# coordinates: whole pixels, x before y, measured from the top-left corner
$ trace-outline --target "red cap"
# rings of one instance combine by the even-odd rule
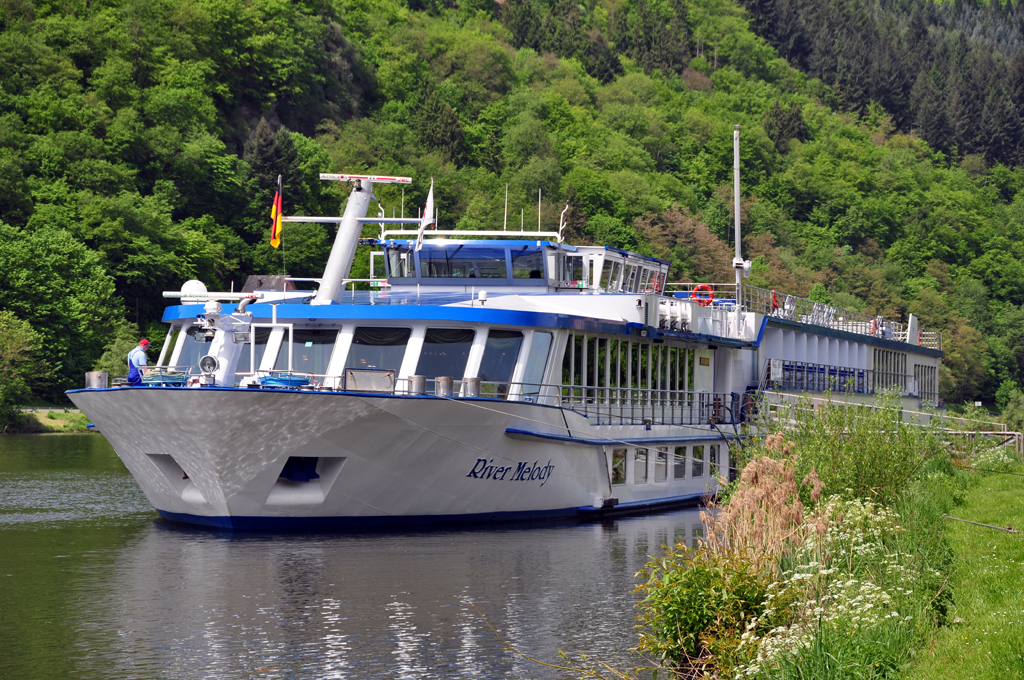
[[[149,346],[150,344],[151,343],[147,340],[149,339],[142,339],[139,343],[140,345]]]

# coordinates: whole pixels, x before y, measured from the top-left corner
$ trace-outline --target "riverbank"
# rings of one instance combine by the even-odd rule
[[[904,422],[892,403],[881,397],[874,409],[830,404],[811,410],[796,405],[777,419],[760,423],[767,435],[747,443],[741,473],[705,519],[704,544],[695,551],[679,545],[664,558],[650,561],[640,575],[640,652],[661,662],[670,677],[755,678],[993,678],[1024,677],[1024,599],[1024,535],[1000,530],[999,526],[1024,527],[1024,511],[1018,499],[1024,482],[1024,467],[1010,449],[993,448],[990,442],[953,436],[937,422],[923,428]],[[953,521],[949,516],[998,526],[991,528]]]
[[[947,619],[949,624],[938,629],[934,640],[920,652],[917,665],[908,675],[915,680],[938,678],[945,680],[1024,678],[1024,535],[947,520],[946,535],[955,557],[950,584],[953,596]],[[948,514],[961,519],[1020,530],[1024,529],[1024,477],[1008,474],[990,474],[975,472],[963,503]],[[1024,465],[1017,462],[1010,471],[1024,475]]]
[[[24,409],[17,420],[3,433],[10,434],[76,433],[88,432],[87,426],[90,422],[89,418],[76,409]]]

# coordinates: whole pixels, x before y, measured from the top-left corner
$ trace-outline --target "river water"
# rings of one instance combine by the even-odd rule
[[[559,663],[559,651],[592,654],[623,668],[630,665],[629,648],[636,644],[634,574],[668,543],[693,540],[700,530],[699,512],[690,510],[598,523],[419,532],[303,535],[232,534],[185,528],[160,520],[101,435],[0,436],[0,678],[296,678],[575,678],[579,675],[540,665],[506,648],[488,623],[516,650],[541,661]]]

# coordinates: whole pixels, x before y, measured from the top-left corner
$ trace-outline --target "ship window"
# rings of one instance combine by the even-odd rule
[[[502,279],[507,278],[507,267],[504,247],[468,247],[464,245],[450,246],[425,248],[420,251],[421,276],[425,278],[453,278]]]
[[[494,395],[506,395],[518,358],[524,335],[519,331],[491,330],[488,335],[478,375],[482,382],[497,383],[497,385],[487,385],[483,392],[489,396]]]
[[[513,247],[511,253],[513,278],[520,279],[544,279],[544,259],[541,247],[525,245],[520,247]]]
[[[563,258],[563,264],[560,279],[562,287],[577,287],[584,285],[584,265],[582,256],[572,255],[565,255]]]
[[[402,247],[387,248],[388,277],[392,278],[415,278],[415,264],[413,254],[410,247],[404,246]]]
[[[635,464],[634,471],[634,484],[642,484],[648,482],[647,465],[648,451],[644,448],[638,448],[635,452],[634,460]]]
[[[283,330],[276,358],[274,360],[273,370],[285,371],[289,369],[289,354],[291,329],[286,327]]]
[[[616,261],[611,261],[606,258],[605,260],[600,283],[600,287],[610,292],[616,289],[615,285],[618,274],[620,263]]]
[[[328,366],[338,333],[336,329],[323,330],[319,329],[294,329],[292,335],[292,370],[320,375],[326,374]],[[286,343],[282,343],[275,366],[275,370],[288,370],[288,349]]]
[[[660,448],[656,450],[655,467],[655,482],[663,482],[667,480],[668,470],[668,449],[664,448]]]
[[[457,380],[462,380],[470,349],[474,338],[474,331],[469,329],[433,329],[427,328],[421,353],[415,374],[423,375],[432,380],[438,376],[450,376]]]
[[[629,265],[626,269],[625,277],[623,283],[623,292],[631,293],[635,291],[636,279],[638,268],[636,265]]]
[[[255,348],[255,366],[259,367],[266,349],[267,343],[271,332],[270,328],[264,328],[258,327],[253,330],[250,337],[255,336],[256,343]],[[249,343],[245,343],[238,361],[236,369],[236,373],[251,373],[252,371],[250,364],[252,349]]]
[[[612,452],[611,483],[614,485],[626,484],[626,472],[625,468],[626,460],[626,449],[614,449]]]
[[[692,449],[692,463],[691,467],[692,473],[691,477],[700,477],[704,476],[704,448],[702,444],[701,446],[694,446]]]
[[[676,446],[675,450],[673,468],[673,479],[686,479],[686,446]]]
[[[719,476],[719,462],[718,458],[719,454],[719,445],[709,445],[709,473],[712,478]]]
[[[185,337],[183,346],[177,362],[177,366],[191,366],[195,369],[194,374],[199,372],[199,362],[200,358],[208,354],[213,340],[205,341],[204,334],[197,326],[193,326],[187,330],[194,332],[189,332]]]
[[[651,273],[650,269],[644,268],[642,271],[642,275],[638,289],[638,292],[649,292],[649,281]]]
[[[529,355],[523,378],[524,386],[523,390],[524,394],[537,394],[540,390],[540,385],[543,381],[547,359],[552,341],[552,333],[534,332]]]
[[[411,333],[409,328],[376,327],[356,327],[345,366],[347,368],[390,370],[399,371]]]

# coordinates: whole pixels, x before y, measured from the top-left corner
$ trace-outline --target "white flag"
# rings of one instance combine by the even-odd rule
[[[420,223],[415,250],[417,252],[421,251],[425,228],[434,223],[433,177],[428,195],[425,209],[420,221]]]

